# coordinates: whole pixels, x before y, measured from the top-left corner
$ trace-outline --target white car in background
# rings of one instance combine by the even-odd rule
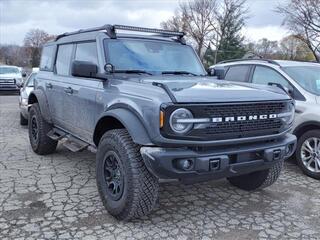
[[[34,82],[36,75],[39,70],[38,68],[34,68],[33,67],[32,72],[29,76],[22,84],[22,86],[20,90],[19,104],[20,110],[20,124],[23,125],[27,125],[28,123],[28,99],[29,95],[34,88]]]
[[[19,67],[6,65],[0,65],[0,91],[14,91],[18,92],[20,88],[23,81],[23,77],[27,76],[24,74],[26,73],[22,73]]]
[[[293,128],[293,133],[297,136],[298,140],[297,149],[295,155],[298,164],[305,174],[316,179],[320,179],[320,63],[292,61],[260,59],[236,59],[222,62],[210,67],[211,74],[228,81],[234,81],[248,83],[270,85],[275,85],[280,87],[289,92],[296,103],[296,109],[295,122]]]

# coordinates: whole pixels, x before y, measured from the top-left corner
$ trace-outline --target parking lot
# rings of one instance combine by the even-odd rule
[[[95,182],[95,155],[89,152],[72,153],[62,147],[58,147],[56,153],[48,156],[39,156],[33,153],[29,145],[27,128],[19,126],[18,96],[2,95],[0,99],[0,236],[2,240],[11,239],[166,239],[320,239],[320,182],[302,175],[297,167],[291,163],[287,163],[279,181],[268,189],[257,192],[247,192],[237,189],[224,180],[188,186],[171,183],[161,184],[160,199],[157,209],[149,216],[128,223],[117,221],[110,216],[103,207],[98,195]]]

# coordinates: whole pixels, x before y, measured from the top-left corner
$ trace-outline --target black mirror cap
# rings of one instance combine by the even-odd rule
[[[72,76],[81,77],[91,78],[95,78],[96,77],[98,72],[98,68],[97,65],[91,62],[85,61],[80,61],[76,60],[72,62],[72,66],[71,71]]]
[[[24,78],[28,75],[24,72],[22,74],[23,79]]]
[[[225,78],[225,68],[223,67],[218,67],[214,68],[214,76],[216,76],[219,80],[220,78],[220,80]]]

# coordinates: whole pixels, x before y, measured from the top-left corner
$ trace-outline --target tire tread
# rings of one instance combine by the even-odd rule
[[[113,216],[120,220],[129,220],[133,218],[139,218],[147,214],[152,211],[156,204],[158,197],[159,185],[158,181],[147,169],[141,156],[140,151],[140,146],[134,143],[126,129],[115,129],[109,131],[105,133],[101,139],[99,144],[98,151],[99,151],[100,144],[104,145],[107,141],[107,143],[111,141],[120,145],[126,154],[128,159],[129,159],[128,168],[131,173],[128,177],[128,185],[132,186],[131,192],[128,195],[127,203],[125,208],[119,213],[112,212],[112,210],[108,209],[108,203],[106,199],[102,196],[101,186],[98,185],[99,192],[104,205],[109,211]]]

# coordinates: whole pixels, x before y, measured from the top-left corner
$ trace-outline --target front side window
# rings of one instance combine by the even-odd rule
[[[70,69],[70,64],[72,55],[73,45],[71,44],[67,44],[65,45],[60,45],[58,48],[58,52],[56,62],[56,71],[58,75],[69,75]]]
[[[87,61],[93,63],[97,65],[98,64],[98,60],[96,43],[94,42],[89,42],[85,43],[78,43],[76,46],[75,60],[83,61]]]
[[[54,55],[54,51],[55,47],[53,45],[51,46],[45,46],[42,51],[41,59],[40,64],[40,69],[46,71],[52,71],[52,67]]]
[[[238,66],[231,66],[227,72],[225,76],[225,80],[230,81],[245,82],[247,81],[250,68],[250,66],[248,65],[240,65]]]
[[[305,89],[308,91],[317,95],[320,95],[320,66],[293,66],[291,67],[283,67],[284,71],[294,80]]]
[[[156,74],[160,74],[166,72],[188,72],[197,75],[202,75],[206,74],[193,49],[189,46],[174,42],[157,41],[147,40],[121,39],[106,39],[104,42],[107,59],[107,63],[111,63],[114,67],[116,71],[131,70],[135,70],[151,72]]]
[[[268,67],[258,66],[256,66],[255,69],[252,80],[252,83],[258,84],[262,84],[267,85],[270,83],[275,83],[280,84],[284,87],[286,87],[289,89],[293,88],[292,87],[288,81],[280,74],[274,70]]]

